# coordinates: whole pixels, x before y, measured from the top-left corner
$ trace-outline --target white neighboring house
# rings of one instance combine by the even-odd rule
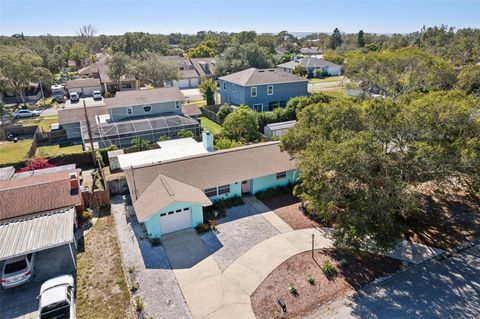
[[[69,94],[71,94],[74,92],[78,93],[82,97],[89,97],[93,96],[93,91],[102,91],[102,86],[99,79],[89,78],[83,79],[70,80],[66,82],[65,87]]]
[[[298,64],[302,65],[306,68],[308,73],[308,77],[316,77],[316,70],[320,70],[324,75],[333,76],[341,76],[341,66],[337,64],[318,58],[314,58],[306,57],[308,58],[303,58],[296,60],[280,64],[276,67],[286,72],[291,73]]]
[[[191,138],[186,138],[157,142],[159,148],[157,149],[133,153],[117,155],[117,158],[119,166],[122,170],[130,168],[162,162],[185,157],[189,157],[194,155],[205,154],[213,151],[213,135],[209,132],[202,132],[202,142],[198,142]]]

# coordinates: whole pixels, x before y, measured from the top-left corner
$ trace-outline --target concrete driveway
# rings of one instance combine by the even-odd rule
[[[36,264],[36,277],[30,282],[21,286],[9,289],[0,289],[0,318],[37,318],[38,302],[36,298],[39,294],[41,284],[45,281],[56,276],[67,274],[74,274],[74,268],[68,245],[58,247],[43,251],[38,253]],[[2,268],[4,263],[0,263]]]
[[[209,252],[199,236],[194,229],[188,229],[186,230],[177,232],[163,236],[162,237],[161,241],[170,262],[172,269],[179,269],[190,268],[209,256]]]
[[[399,276],[393,278],[385,283],[371,288],[357,295],[324,307],[308,318],[426,318],[480,318],[480,246],[476,246],[446,260],[440,261],[428,261],[422,268],[410,270]]]

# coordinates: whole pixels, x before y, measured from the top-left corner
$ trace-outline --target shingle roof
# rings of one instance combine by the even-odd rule
[[[166,88],[160,88],[141,90],[119,91],[116,94],[114,98],[108,98],[104,100],[104,101],[108,108],[128,106],[149,104],[175,101],[179,101],[184,99],[183,95],[179,89],[175,87],[170,87]]]
[[[252,85],[271,84],[281,83],[300,82],[307,82],[308,80],[302,77],[297,76],[293,74],[288,73],[278,69],[259,69],[252,68],[245,70],[221,77],[218,79],[244,86]]]
[[[58,111],[59,124],[77,123],[78,122],[85,121],[85,112],[82,104],[79,103],[79,105],[75,107],[71,107],[61,108]],[[108,108],[106,105],[100,106],[88,106],[88,104],[86,108],[87,110],[87,114],[90,119],[94,119],[95,115],[99,115],[108,114]]]
[[[199,74],[201,76],[208,75],[212,75],[212,69],[215,64],[216,60],[215,58],[192,58],[190,60],[196,70]],[[204,66],[207,65],[209,69],[206,69],[202,66]]]
[[[159,174],[172,178],[180,182],[193,186],[202,190],[206,188],[233,183],[295,169],[295,160],[286,152],[280,151],[279,142],[267,142],[265,143],[257,144],[229,149],[206,154],[197,155],[181,159],[178,159],[154,165],[148,165],[126,170],[126,174],[129,184],[131,193],[134,200],[144,192]]]
[[[70,184],[70,174],[76,170],[68,170],[49,174],[41,175],[35,175],[31,177],[0,181],[0,220],[61,208],[75,206],[81,204],[81,196],[79,191],[72,192]]]
[[[91,78],[87,78],[85,79],[79,79],[66,81],[66,85],[64,86],[68,89],[75,88],[81,88],[90,87],[101,86],[100,80],[99,79]]]
[[[194,69],[189,69],[191,70],[180,70],[179,72],[179,76],[181,79],[184,78],[198,78],[199,76],[198,72]]]
[[[323,52],[317,48],[313,47],[305,47],[300,49],[300,52],[304,54],[322,54]]]
[[[182,107],[182,112],[184,115],[192,117],[193,116],[199,116],[203,114],[197,104],[183,104]]]
[[[144,191],[134,203],[135,212],[140,222],[147,220],[151,216],[159,210],[164,208],[176,202],[187,202],[198,203],[207,206],[212,204],[211,202],[202,190],[187,184],[181,182],[159,173],[156,178],[152,182]]]

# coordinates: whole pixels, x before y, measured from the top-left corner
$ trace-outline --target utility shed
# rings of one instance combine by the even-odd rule
[[[73,242],[76,248],[74,233],[75,209],[71,207],[69,208],[59,209],[33,215],[24,216],[0,221],[0,257],[0,261],[64,245],[69,244],[73,262],[75,266],[75,259],[71,245]]]
[[[278,137],[282,136],[286,131],[295,125],[296,121],[294,119],[293,121],[289,121],[276,123],[267,124],[264,128],[264,133],[267,137],[271,138]]]

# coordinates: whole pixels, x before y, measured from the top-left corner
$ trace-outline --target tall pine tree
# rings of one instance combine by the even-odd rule
[[[330,38],[330,43],[329,47],[333,50],[342,45],[343,41],[340,31],[338,28],[335,28]]]
[[[358,33],[357,37],[357,41],[358,47],[363,48],[365,45],[365,41],[364,34],[363,30],[360,30]]]

